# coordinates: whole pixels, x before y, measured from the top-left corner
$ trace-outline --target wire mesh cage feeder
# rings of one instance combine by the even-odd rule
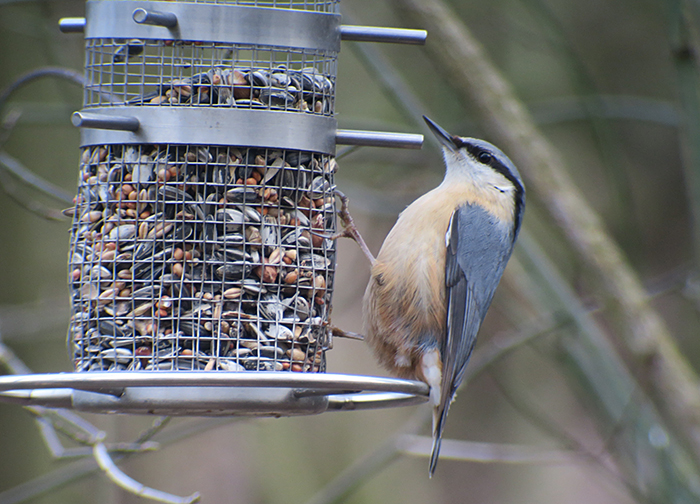
[[[68,341],[76,373],[3,377],[0,382],[4,397],[31,404],[70,407],[83,411],[195,415],[289,415],[319,413],[327,410],[383,407],[425,401],[428,387],[414,381],[326,373],[326,354],[332,343],[329,323],[336,262],[335,241],[329,238],[337,229],[335,196],[336,144],[421,147],[422,135],[338,130],[335,115],[337,56],[342,40],[423,43],[425,31],[340,25],[338,0],[193,2],[113,0],[89,0],[85,17],[61,20],[62,31],[83,31],[86,39],[84,107],[71,118],[81,130],[82,153],[69,256],[69,280],[72,310]]]

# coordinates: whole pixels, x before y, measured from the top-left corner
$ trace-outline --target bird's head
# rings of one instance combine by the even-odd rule
[[[449,183],[453,180],[467,179],[473,185],[497,190],[505,196],[512,198],[515,206],[515,221],[516,229],[519,227],[525,202],[525,192],[521,177],[517,169],[510,159],[499,149],[490,143],[479,139],[452,135],[430,119],[424,116],[424,120],[441,144],[446,167],[445,182]]]

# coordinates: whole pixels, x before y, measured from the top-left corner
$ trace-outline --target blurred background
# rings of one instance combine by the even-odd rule
[[[391,503],[680,503],[700,501],[700,407],[697,374],[700,357],[700,284],[698,273],[700,194],[700,123],[696,53],[700,6],[697,1],[621,0],[535,0],[411,1],[343,0],[343,23],[428,29],[427,47],[344,43],[339,59],[336,108],[340,127],[424,133],[427,141],[421,151],[367,148],[343,152],[336,183],[351,199],[350,210],[374,254],[404,206],[442,181],[442,157],[419,118],[424,112],[455,135],[482,137],[500,146],[521,169],[529,194],[522,235],[481,331],[467,382],[452,407],[445,437],[470,443],[449,444],[431,481],[426,457],[406,452],[400,433],[428,436],[427,406],[282,419],[206,421],[178,418],[162,432],[160,450],[132,456],[119,467],[146,485],[183,496],[199,490],[205,502],[258,503],[306,502]],[[54,217],[66,204],[47,198],[8,170],[13,158],[73,196],[79,161],[79,132],[69,124],[70,114],[81,107],[82,89],[64,80],[46,78],[23,86],[0,111],[0,340],[34,372],[71,371],[65,343],[69,313],[66,265],[70,219]],[[29,412],[16,405],[0,404],[0,502],[146,502],[117,488],[96,470],[81,470],[80,459],[53,461]],[[85,3],[77,0],[0,0],[0,89],[39,66],[60,66],[83,72],[83,37],[59,33],[58,18],[84,15]],[[340,240],[332,323],[349,331],[362,332],[361,300],[369,274],[369,263],[352,241]],[[446,58],[461,51],[439,33],[448,25],[428,16],[419,6],[448,8],[450,21],[470,32],[482,47],[484,61],[495,68],[508,85],[504,90],[462,81]],[[383,375],[363,342],[337,339],[327,361],[330,372]],[[139,417],[83,415],[116,441],[134,440],[153,420]],[[528,113],[514,117],[487,104],[493,91],[513,94]],[[477,78],[488,74],[466,59],[462,71]],[[522,129],[531,119],[536,129]]]

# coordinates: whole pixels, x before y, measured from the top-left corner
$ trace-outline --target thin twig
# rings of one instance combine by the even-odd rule
[[[407,442],[407,439],[418,439],[405,437],[413,434],[422,428],[431,419],[430,409],[421,409],[398,433],[387,440],[377,448],[358,460],[345,470],[311,499],[307,504],[329,504],[340,502],[359,486],[366,482],[366,478],[378,474],[380,470],[392,463],[401,452],[417,454],[418,446]],[[543,317],[542,321],[538,321],[521,333],[515,334],[507,332],[494,336],[488,345],[477,349],[465,376],[465,384],[505,355],[537,337],[546,334],[556,327],[545,324]],[[452,440],[443,440],[444,446],[449,446]],[[550,315],[546,320],[552,320]]]
[[[397,433],[344,470],[335,478],[312,497],[306,504],[331,504],[345,501],[348,496],[357,488],[379,473],[383,469],[392,463],[399,455],[404,445],[403,436],[407,434],[415,433],[425,425],[431,416],[430,410],[422,407]]]
[[[16,184],[7,175],[0,164],[0,186],[6,195],[10,197],[17,205],[43,218],[56,221],[63,220],[65,217],[58,210],[46,207],[38,203],[19,194]]]
[[[440,458],[450,460],[483,463],[528,464],[559,464],[575,462],[579,455],[576,451],[551,449],[528,445],[478,442],[448,439],[442,440]],[[400,449],[403,454],[425,457],[429,457],[432,449],[432,437],[405,434],[400,437]]]
[[[575,370],[574,377],[582,379],[584,384],[595,391],[594,398],[602,413],[617,427],[628,414],[631,401],[646,406],[636,414],[637,429],[646,430],[657,428],[667,429],[646,393],[637,383],[620,359],[590,310],[586,308],[534,240],[526,234],[521,234],[516,264],[522,263],[521,267],[523,272],[527,271],[527,279],[539,286],[537,290],[527,283],[521,282],[520,288],[535,305],[535,309],[563,309],[572,317],[577,331],[569,335],[563,333],[560,342]],[[657,452],[661,464],[675,467],[672,487],[683,488],[697,498],[696,473],[685,450],[686,446],[671,437],[663,452]],[[627,454],[634,455],[638,443],[627,438]],[[657,479],[653,478],[647,484],[658,485]]]
[[[0,151],[0,183],[6,194],[22,207],[44,218],[52,220],[62,220],[64,216],[57,210],[48,208],[19,194],[16,186],[10,178],[6,176],[4,172],[11,173],[28,185],[66,204],[72,204],[72,197],[65,191],[28,170],[17,160],[5,153]],[[64,79],[83,87],[85,81],[82,75],[70,69],[57,67],[45,67],[26,73],[18,78],[0,92],[0,111],[2,111],[11,95],[26,85],[41,78],[50,77]],[[15,125],[19,116],[16,114],[3,124],[4,130],[3,134],[0,138],[0,147],[4,144]]]
[[[47,473],[0,493],[0,504],[16,504],[33,499],[50,492],[54,492],[59,488],[96,472],[99,468],[94,458],[90,458],[67,463]],[[161,434],[158,441],[160,445],[167,445],[241,419],[221,418],[207,418],[191,424],[176,426]],[[119,461],[137,455],[142,452],[117,454],[112,458]]]
[[[162,431],[171,421],[172,417],[166,416],[163,416],[156,418],[150,428],[141,433],[138,438],[133,442],[137,443],[144,443],[148,441],[155,435]]]
[[[174,504],[188,504],[196,502],[200,500],[200,494],[196,493],[188,497],[181,497],[150,488],[138,482],[121,471],[113,462],[105,446],[102,442],[97,442],[93,448],[93,453],[98,465],[111,481],[120,487],[132,494],[159,502]]]
[[[16,355],[9,347],[2,342],[2,336],[0,332],[0,363],[12,374],[31,374],[31,370]]]
[[[82,87],[85,85],[85,79],[81,74],[71,69],[60,67],[43,67],[26,73],[19,77],[0,92],[0,111],[5,105],[5,103],[14,92],[31,82],[46,77],[52,77],[64,79]]]
[[[198,492],[186,498],[171,495],[145,486],[137,482],[119,470],[109,455],[110,450],[121,454],[134,453],[157,449],[159,443],[145,442],[167,425],[169,418],[163,417],[156,420],[152,428],[143,433],[135,443],[121,443],[107,446],[103,442],[105,434],[87,421],[67,410],[37,406],[27,406],[26,409],[35,416],[41,434],[47,447],[54,458],[82,457],[92,454],[97,464],[113,482],[126,490],[143,497],[163,502],[178,504],[195,502],[199,500]],[[30,374],[31,370],[5,345],[0,340],[0,360],[13,374]],[[20,502],[28,497],[29,489],[22,485],[0,495],[0,502],[4,502],[3,495],[11,502]],[[93,446],[91,450],[76,448],[66,449],[59,440],[58,431],[79,443]],[[68,478],[64,479],[60,477],[53,480],[48,476],[44,481],[68,482]],[[88,467],[80,463],[81,472]],[[69,477],[70,473],[63,475]]]
[[[4,151],[0,151],[0,165],[7,171],[12,174],[26,184],[39,191],[57,200],[62,203],[69,205],[73,204],[73,197],[61,188],[39,177],[23,166],[21,162],[11,156]]]
[[[568,452],[577,454],[581,458],[586,458],[602,471],[605,476],[612,481],[623,486],[632,495],[639,501],[649,502],[649,498],[635,484],[622,474],[606,463],[606,456],[605,445],[600,451],[595,451],[559,426],[542,411],[532,407],[532,402],[522,398],[518,393],[512,393],[504,383],[498,378],[496,374],[492,374],[492,378],[503,396],[509,404],[534,426],[568,448]]]
[[[92,424],[74,413],[68,410],[60,408],[49,408],[38,406],[26,406],[25,409],[37,417],[44,419],[50,422],[52,427],[67,437],[78,443],[86,445],[92,445],[94,441],[101,431]]]
[[[515,350],[537,338],[541,337],[559,329],[572,322],[573,319],[561,317],[558,318],[547,312],[534,322],[521,324],[521,328],[518,332],[508,331],[498,333],[489,338],[486,343],[478,348],[465,371],[465,382],[469,382],[499,360]]]
[[[67,463],[47,473],[6,490],[0,492],[0,502],[3,504],[17,504],[22,503],[51,492],[55,492],[61,487],[78,479],[94,472],[99,469],[93,457]]]
[[[339,160],[352,154],[362,148],[362,146],[354,145],[350,146],[346,146],[337,150],[336,155],[336,160]]]
[[[62,428],[53,428],[57,426],[49,419],[51,410],[47,410],[42,416],[37,416],[35,420],[38,424],[45,443],[54,459],[62,459],[88,456],[92,455],[92,447],[65,448],[61,442],[57,433],[60,432],[70,438],[80,443],[88,445],[85,439],[74,436],[75,429],[69,430]],[[159,443],[151,442],[141,442],[137,441],[133,443],[109,443],[105,445],[110,453],[128,453],[149,451],[153,451],[160,448]],[[65,419],[55,415],[54,416],[65,424]],[[36,408],[26,408],[36,414]]]

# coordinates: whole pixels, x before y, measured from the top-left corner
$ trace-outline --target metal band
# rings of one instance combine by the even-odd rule
[[[166,40],[176,39],[190,41],[265,45],[339,52],[340,48],[340,15],[288,9],[251,7],[232,5],[155,1],[89,0],[86,7],[87,25],[85,31],[85,38],[149,39]],[[136,9],[176,15],[179,24],[174,28],[135,22],[133,16]]]
[[[140,127],[136,132],[86,128],[81,129],[81,146],[113,144],[166,144],[244,146],[310,151],[331,155],[335,153],[335,134],[337,127],[336,118],[296,112],[223,108],[171,107],[109,107],[84,109],[93,118],[102,114],[107,119],[112,115],[120,118],[131,117],[138,119]]]

